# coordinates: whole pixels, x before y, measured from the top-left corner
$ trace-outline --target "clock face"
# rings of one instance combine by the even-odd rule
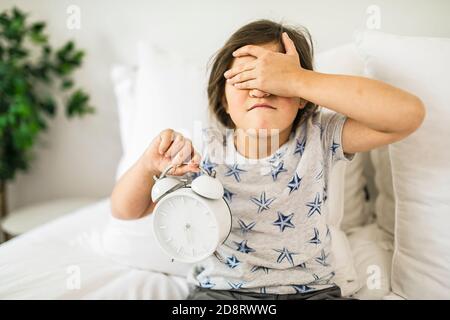
[[[218,229],[215,217],[204,204],[192,196],[178,195],[174,195],[167,198],[159,205],[154,218],[154,229],[161,246],[175,258],[186,261],[195,260],[202,256],[208,257],[216,248],[218,240]]]

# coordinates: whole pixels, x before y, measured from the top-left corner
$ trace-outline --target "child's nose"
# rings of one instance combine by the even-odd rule
[[[253,89],[249,91],[249,93],[250,97],[257,98],[261,98],[270,96],[270,93],[267,93],[263,91],[257,89]]]

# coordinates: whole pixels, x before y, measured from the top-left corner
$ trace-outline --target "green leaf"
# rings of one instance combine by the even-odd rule
[[[15,6],[12,10],[13,16],[14,19],[18,19],[19,20],[24,21],[26,17],[26,14],[22,11],[16,7]]]
[[[0,27],[1,25],[4,29],[10,22],[10,20],[7,14],[5,13],[7,12],[4,12],[0,14]]]
[[[39,33],[32,33],[30,34],[31,40],[35,43],[46,43],[47,41],[47,36],[44,35]]]
[[[30,28],[29,28],[31,32],[36,33],[42,33],[46,25],[45,22],[37,22],[32,24],[31,24]]]
[[[29,118],[32,113],[31,107],[29,103],[24,99],[20,97],[18,97],[15,102],[11,107],[10,112],[14,114],[19,118]]]
[[[64,79],[61,85],[61,89],[63,90],[66,90],[72,88],[74,84],[73,80],[69,79],[65,79],[65,81]]]
[[[73,64],[77,65],[75,66],[80,66],[82,62],[82,60],[84,56],[84,52],[82,51],[77,51],[73,56],[71,60]]]
[[[11,47],[10,49],[9,47],[8,53],[11,59],[15,59],[18,60],[28,56],[28,50],[18,47]]]
[[[15,95],[22,95],[26,93],[27,89],[27,84],[25,80],[21,77],[15,77],[13,80],[14,85],[14,89]]]
[[[94,113],[95,109],[94,109],[87,104],[89,100],[89,96],[81,90],[76,90],[71,96],[68,101],[66,108],[66,112],[67,116],[71,117],[75,115],[79,115],[80,116],[84,114],[90,113]]]
[[[40,103],[40,105],[41,109],[51,116],[54,116],[56,112],[56,106],[55,102],[52,97],[47,97],[45,100]]]
[[[7,117],[3,115],[1,116],[0,117],[0,132],[4,130],[7,126],[8,123],[7,118]]]
[[[5,37],[16,42],[21,42],[26,32],[25,21],[26,16],[23,12],[16,8],[13,8],[12,15],[12,16],[9,21],[5,24],[4,25],[4,33]]]

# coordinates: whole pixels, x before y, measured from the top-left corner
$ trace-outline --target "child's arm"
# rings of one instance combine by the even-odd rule
[[[111,208],[113,216],[120,219],[135,219],[140,218],[152,212],[156,204],[151,201],[151,191],[154,184],[153,175],[159,176],[162,171],[170,164],[179,165],[191,159],[190,164],[177,167],[169,172],[172,175],[180,176],[190,172],[199,172],[198,163],[201,160],[199,154],[194,152],[191,141],[171,129],[166,129],[153,139],[150,145],[138,161],[119,179],[114,188],[111,195]]]
[[[409,93],[379,81],[361,77],[340,75],[324,74],[302,69],[298,74],[296,85],[298,96],[347,116],[342,133],[343,152],[350,153],[367,151],[402,139],[416,130],[421,124],[425,116],[425,108],[419,98]]]
[[[361,77],[340,75],[323,74],[301,68],[299,61],[299,56],[294,44],[287,34],[283,32],[283,42],[286,54],[276,52],[254,45],[247,45],[236,50],[232,55],[236,57],[251,55],[257,59],[234,67],[226,71],[224,75],[230,83],[241,89],[258,89],[281,97],[299,97],[333,110],[348,117],[344,124],[342,135],[342,145],[344,153],[351,153],[367,151],[402,139],[416,130],[424,120],[425,114],[425,108],[419,98],[409,93],[382,82]]]

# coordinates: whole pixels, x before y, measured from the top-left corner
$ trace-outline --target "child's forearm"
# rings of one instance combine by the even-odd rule
[[[405,132],[414,131],[420,124],[423,119],[425,109],[420,99],[409,93],[379,81],[361,77],[341,75],[335,75],[319,73],[307,70],[302,70],[297,77],[296,86],[299,97],[343,114],[364,124],[372,129],[384,132]]]
[[[152,211],[154,204],[151,200],[151,191],[154,183],[153,176],[159,173],[150,171],[144,164],[144,160],[141,158],[122,176],[116,184],[111,195],[111,208],[113,216],[120,219],[137,219]]]

